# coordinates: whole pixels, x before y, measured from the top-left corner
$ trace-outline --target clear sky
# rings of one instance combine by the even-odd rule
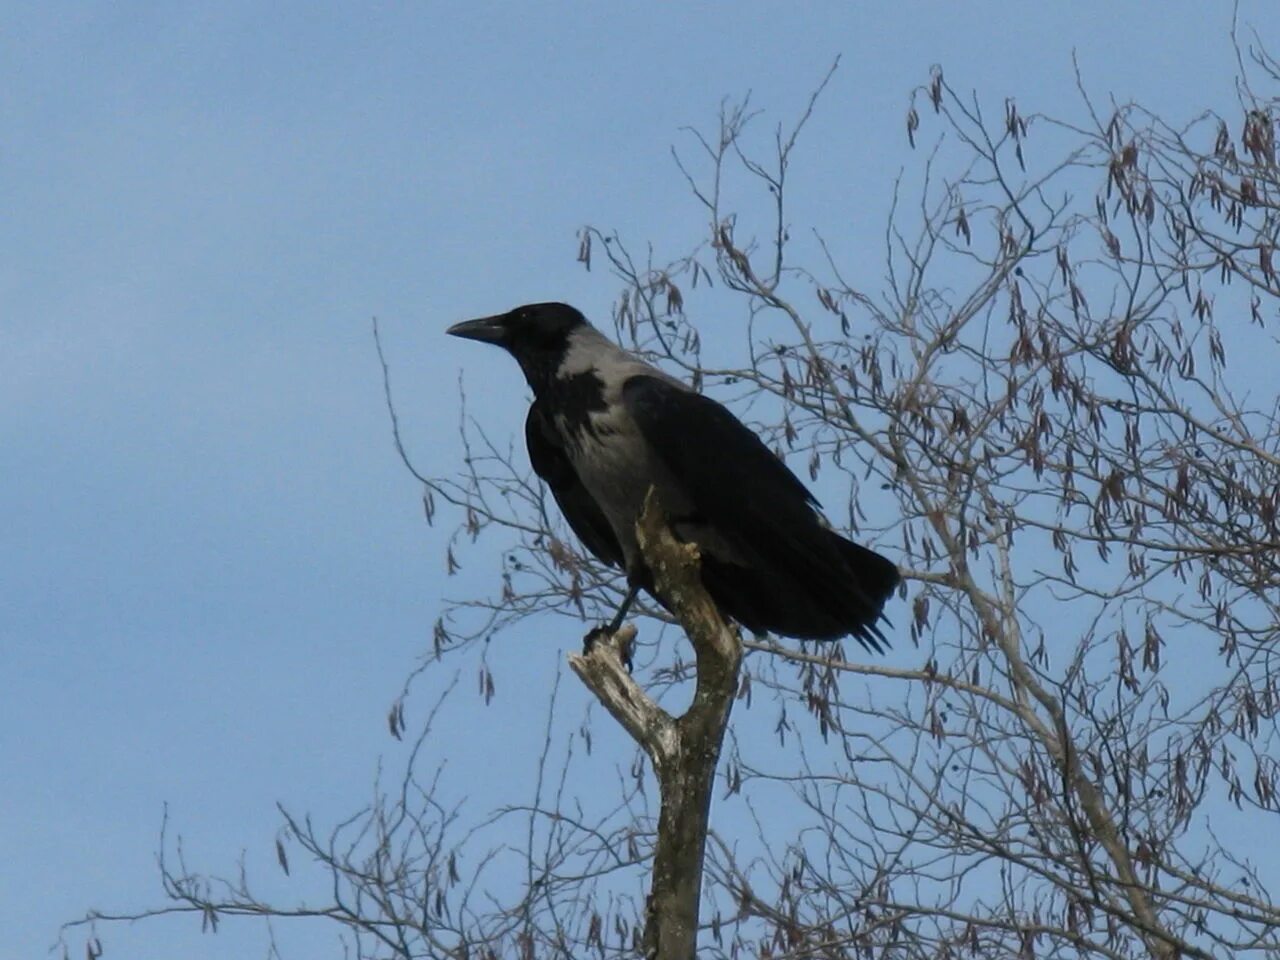
[[[444,577],[444,532],[424,525],[418,491],[391,448],[368,321],[381,318],[411,446],[428,473],[448,473],[457,459],[455,380],[466,368],[473,414],[497,437],[519,432],[524,386],[501,357],[440,335],[447,323],[537,299],[566,299],[601,317],[617,292],[614,280],[574,264],[575,231],[587,222],[676,252],[698,236],[702,220],[668,154],[683,125],[711,123],[721,98],[747,92],[777,119],[792,117],[838,53],[844,59],[799,155],[800,202],[839,204],[832,228],[878,236],[894,172],[909,159],[903,129],[909,91],[940,61],[954,86],[977,89],[995,109],[1011,94],[1028,110],[1076,110],[1072,52],[1093,95],[1139,100],[1174,118],[1231,102],[1230,2],[796,4],[482,3],[10,3],[0,8],[0,555],[0,956],[42,957],[61,923],[91,907],[120,908],[160,902],[153,857],[165,803],[194,863],[230,871],[241,850],[268,877],[278,800],[327,822],[365,801],[379,754],[396,763],[406,748],[387,737],[384,713],[423,650],[441,600],[487,584],[480,554],[452,581]],[[575,633],[532,626],[501,636],[491,657],[518,658],[493,709],[466,690],[432,747],[482,808],[525,797],[502,792],[539,736],[549,688]],[[108,933],[109,957],[240,957],[259,933],[206,936],[190,921]],[[586,695],[575,681],[561,684],[562,709],[579,716]],[[1262,20],[1269,4],[1243,2],[1242,20]],[[499,750],[511,766],[476,761]]]

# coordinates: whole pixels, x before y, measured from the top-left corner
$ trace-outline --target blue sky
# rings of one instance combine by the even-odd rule
[[[450,582],[444,577],[444,531],[423,524],[418,489],[393,454],[369,332],[370,317],[381,318],[410,443],[427,472],[448,473],[457,459],[455,380],[467,371],[473,415],[497,436],[517,433],[523,386],[499,356],[441,336],[446,324],[534,299],[565,299],[602,316],[616,293],[614,280],[574,264],[575,231],[587,222],[676,253],[698,236],[703,222],[668,154],[683,125],[710,123],[722,98],[747,92],[775,118],[793,117],[837,54],[843,63],[800,151],[796,204],[824,210],[851,250],[879,237],[893,175],[909,159],[903,129],[909,91],[940,61],[955,86],[1051,112],[1077,111],[1071,52],[1094,96],[1139,100],[1175,118],[1229,103],[1234,66],[1228,39],[1231,4],[1086,2],[1068,4],[934,3],[875,4],[588,4],[6,3],[0,24],[0,440],[5,521],[0,526],[0,753],[7,773],[0,783],[0,917],[12,957],[41,957],[63,922],[91,907],[132,907],[160,901],[153,860],[164,803],[198,864],[229,869],[242,849],[268,872],[277,800],[329,819],[361,805],[380,754],[402,760],[405,748],[387,738],[383,716],[428,639],[441,600],[487,584],[479,554]],[[496,807],[524,758],[511,729],[540,733],[548,689],[575,637],[558,625],[514,631],[500,641],[521,657],[496,707],[485,711],[468,689],[433,747],[477,806]],[[229,930],[211,939],[189,921],[107,933],[115,956],[239,957],[260,935]],[[580,715],[585,693],[566,682],[563,709]],[[511,770],[474,761],[497,750],[511,757]],[[1261,19],[1266,5],[1242,3],[1242,20]]]

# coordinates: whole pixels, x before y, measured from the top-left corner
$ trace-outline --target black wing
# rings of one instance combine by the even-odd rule
[[[531,463],[534,470],[547,484],[571,528],[593,555],[605,563],[619,567],[623,566],[623,554],[617,539],[603,512],[582,484],[564,450],[558,433],[535,401],[531,406],[526,422],[526,440]]]
[[[885,641],[876,624],[885,601],[899,582],[896,567],[888,560],[826,529],[815,510],[817,500],[784,463],[749,429],[719,403],[653,376],[629,378],[622,390],[623,402],[648,443],[670,472],[693,509],[690,517],[672,518],[678,532],[703,546],[703,580],[723,610],[750,629],[806,638],[831,639],[850,634],[877,652]]]

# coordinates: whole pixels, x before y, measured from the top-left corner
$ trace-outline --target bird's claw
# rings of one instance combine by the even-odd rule
[[[585,635],[583,643],[583,655],[590,655],[596,643],[612,640],[620,632],[609,625],[602,624],[592,629]],[[628,631],[628,641],[617,644],[617,652],[621,661],[630,675],[633,670],[634,631]]]
[[[607,625],[599,625],[588,632],[585,636],[583,642],[583,651],[584,655],[589,655],[596,643],[605,639],[612,635],[612,632]]]

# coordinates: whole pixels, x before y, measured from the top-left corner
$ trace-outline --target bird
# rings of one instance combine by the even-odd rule
[[[852,635],[867,651],[881,653],[889,645],[880,626],[884,605],[900,582],[899,570],[889,559],[840,535],[827,523],[813,494],[760,438],[723,405],[612,342],[571,305],[557,302],[525,304],[504,313],[456,323],[446,330],[449,335],[501,347],[517,361],[534,395],[524,426],[531,467],[549,489],[573,532],[597,559],[626,573],[629,590],[607,630],[616,633],[640,589],[661,601],[639,547],[635,527],[652,486],[674,537],[699,549],[701,582],[723,615],[753,633],[831,642]]]

